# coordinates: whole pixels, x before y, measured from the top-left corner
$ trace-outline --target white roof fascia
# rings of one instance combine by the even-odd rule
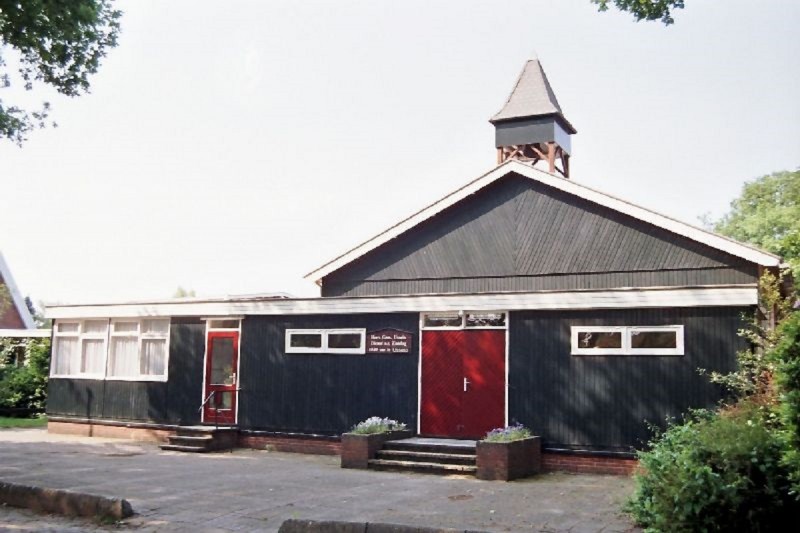
[[[518,292],[471,294],[438,294],[379,297],[342,297],[254,300],[222,300],[162,302],[149,304],[139,303],[56,305],[44,307],[46,316],[53,319],[114,318],[174,316],[220,317],[250,315],[308,315],[478,310],[536,310],[540,309],[557,310],[672,307],[745,306],[756,305],[758,296],[756,284],[692,287],[632,288],[601,290]]]
[[[35,323],[31,314],[16,284],[9,268],[3,256],[2,252],[0,252],[0,274],[15,306],[26,329],[35,329]]]
[[[0,338],[51,338],[51,329],[0,329]]]
[[[561,177],[540,170],[516,160],[510,160],[411,216],[385,231],[306,275],[305,279],[310,279],[318,283],[324,277],[380,246],[497,180],[511,172],[516,173],[543,184],[603,206],[666,230],[762,266],[777,267],[781,261],[779,257],[750,246],[641,207]]]

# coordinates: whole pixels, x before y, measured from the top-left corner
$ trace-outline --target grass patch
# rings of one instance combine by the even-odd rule
[[[0,417],[0,429],[7,428],[35,428],[46,427],[47,423],[47,417],[30,418],[22,418]]]

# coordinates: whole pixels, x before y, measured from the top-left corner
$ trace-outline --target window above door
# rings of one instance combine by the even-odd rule
[[[507,329],[508,313],[505,311],[450,311],[448,312],[438,312],[422,313],[421,318],[421,329],[449,330],[472,329]]]

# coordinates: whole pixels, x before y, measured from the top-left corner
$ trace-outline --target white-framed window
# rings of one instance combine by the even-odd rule
[[[116,380],[157,381],[166,381],[167,377],[169,342],[170,319],[155,318],[149,319],[113,319],[111,325],[109,358],[106,378]]]
[[[365,354],[365,346],[366,328],[351,328],[347,329],[286,329],[285,353],[322,353]]]
[[[507,329],[508,312],[502,311],[451,311],[449,312],[439,312],[423,313],[421,317],[421,329],[453,330],[468,329]]]
[[[684,355],[684,330],[683,325],[669,325],[667,326],[571,326],[571,354],[576,355]]]
[[[98,379],[149,381],[167,381],[170,318],[131,319],[93,319],[57,321],[54,328],[53,361],[51,367],[51,377],[72,377]]]
[[[52,354],[51,377],[62,377],[66,376],[93,379],[103,379],[105,372],[109,319],[90,319],[88,320],[57,322],[54,331],[54,345]]]

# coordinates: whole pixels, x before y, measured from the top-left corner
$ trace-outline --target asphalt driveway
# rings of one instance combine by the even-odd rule
[[[304,455],[252,450],[200,455],[163,452],[155,444],[48,434],[43,430],[0,430],[0,480],[75,490],[129,499],[137,514],[123,523],[122,529],[216,531],[276,531],[286,518],[381,522],[490,531],[562,531],[581,532],[634,531],[631,521],[618,510],[632,488],[632,480],[623,477],[589,475],[549,474],[510,483],[480,481],[470,478],[339,469],[339,457]],[[0,530],[53,530],[120,529],[74,519],[46,516],[0,507]]]

